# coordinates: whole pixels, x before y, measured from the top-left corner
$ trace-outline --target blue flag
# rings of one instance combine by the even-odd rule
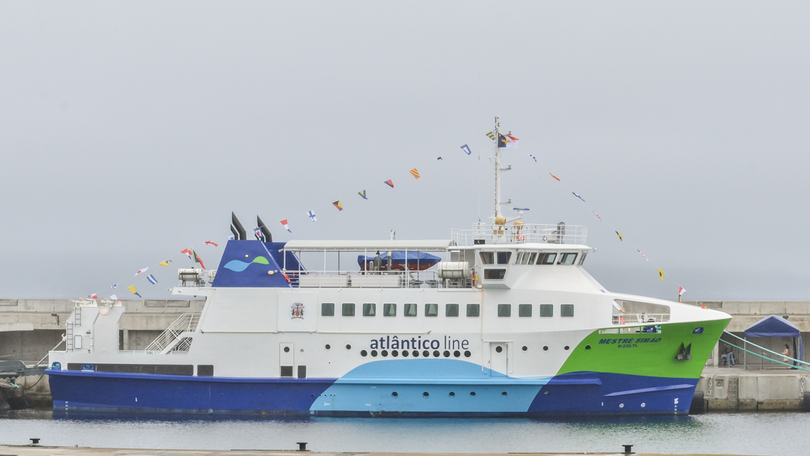
[[[149,274],[147,277],[147,279],[150,283],[155,284],[159,283],[158,282],[152,274]]]
[[[467,155],[471,155],[471,150],[467,144],[461,146],[461,148]]]

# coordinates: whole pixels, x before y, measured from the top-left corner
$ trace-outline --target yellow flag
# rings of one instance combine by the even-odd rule
[[[410,172],[417,180],[420,176],[420,175],[415,167],[414,169],[410,170]]]
[[[659,272],[659,276],[661,281],[663,281],[664,273],[664,271],[663,270],[659,268],[658,270]]]
[[[618,236],[621,242],[622,240],[623,242],[623,238],[621,234],[617,231],[615,231]]]
[[[172,260],[168,260],[164,261],[157,264],[164,266],[169,266],[169,264],[171,261]]]
[[[133,286],[135,285],[132,285],[128,287],[128,290],[139,297],[143,297],[135,290],[137,289]]]

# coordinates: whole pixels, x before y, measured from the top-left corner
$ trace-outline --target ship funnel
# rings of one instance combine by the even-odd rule
[[[244,228],[239,221],[235,214],[232,211],[232,219],[230,229],[234,236],[234,239],[239,240],[246,240],[246,232]]]
[[[272,235],[266,226],[260,218],[261,217],[257,216],[257,226],[259,229],[265,242],[272,242]],[[258,240],[258,235],[257,238]]]

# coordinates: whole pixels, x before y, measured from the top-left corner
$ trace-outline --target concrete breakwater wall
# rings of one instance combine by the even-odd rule
[[[703,393],[705,411],[709,413],[723,412],[790,411],[810,411],[810,393],[806,391],[810,385],[810,372],[793,370],[771,371],[748,371],[732,368],[728,369],[706,367],[697,386],[696,393]]]

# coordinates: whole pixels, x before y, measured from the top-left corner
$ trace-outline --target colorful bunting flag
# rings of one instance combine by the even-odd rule
[[[700,307],[703,309],[707,309],[707,306],[705,304],[701,303],[700,302]]]
[[[518,138],[510,135],[499,135],[498,148],[517,148]]]
[[[646,261],[650,261],[649,260],[646,254],[643,254],[645,253],[638,249],[637,248],[637,252],[641,254],[645,259]]]
[[[603,221],[601,217],[602,216],[598,216],[600,215],[594,211],[592,211],[595,216],[601,221],[599,222]]]
[[[394,188],[394,185],[391,179],[388,180],[384,182],[384,183],[392,188]]]
[[[623,242],[623,238],[621,234],[617,231],[615,231],[618,236],[621,242],[622,240]]]
[[[537,158],[536,156],[532,154],[528,154],[528,156],[534,160],[536,162],[537,162]]]
[[[585,202],[585,201],[580,195],[575,192],[572,192],[573,195],[582,201]]]
[[[343,207],[340,201],[339,200],[332,203],[339,211],[343,211]],[[364,197],[365,191],[364,191],[362,192],[361,193],[361,197],[362,195],[364,199],[366,199],[365,195]]]
[[[678,295],[681,296],[684,294],[686,290],[683,287],[679,287],[679,290]]]
[[[234,240],[235,240],[235,236],[233,235],[229,235],[228,238],[229,241]]]
[[[98,295],[95,293],[93,293],[88,295],[88,298],[94,299],[98,299]]]
[[[111,300],[120,301],[120,299],[116,296],[118,295],[114,294],[109,297]]]
[[[420,174],[418,172],[416,168],[415,168],[411,170],[410,169],[410,173],[416,178],[414,179],[418,179],[420,178]]]
[[[211,241],[205,241],[205,245],[213,245],[214,247],[218,247],[218,244]]]
[[[188,249],[183,249],[185,250],[179,252],[187,255],[189,259],[193,259],[192,255],[192,251]]]
[[[491,131],[487,133],[486,132],[486,136],[493,140],[495,139],[495,135],[493,131]]]
[[[166,266],[168,267],[172,260],[169,259],[159,263],[158,264],[162,266]]]
[[[137,291],[134,285],[132,285],[128,287],[129,291],[130,291],[137,296],[142,298],[142,297]]]
[[[560,181],[560,178],[559,178],[551,173],[549,173],[552,177],[558,181]]]
[[[358,191],[358,196],[359,194],[362,198],[367,200],[368,199],[366,195],[366,191],[364,190],[359,192]],[[342,206],[340,209],[342,210]],[[333,204],[335,204],[334,202]],[[338,202],[339,204],[339,201]]]
[[[440,156],[436,158],[437,162],[439,160],[443,160],[443,158],[444,157]]]
[[[315,214],[314,211],[308,211],[307,214],[310,219],[314,222],[317,222],[317,219]]]
[[[258,240],[264,240],[264,235],[260,227],[255,227],[253,230],[255,235]]]
[[[136,272],[135,276],[137,276],[142,273],[149,269],[149,267],[144,267],[146,268],[140,269],[140,270]]]
[[[659,277],[661,281],[663,281],[664,273],[664,271],[660,268],[658,269],[659,273]]]
[[[285,220],[281,220],[280,222],[287,231],[291,233],[291,229],[289,228],[288,221],[287,219],[283,219]]]
[[[117,283],[110,286],[111,289],[116,289],[118,285]]]
[[[460,147],[467,155],[471,155],[471,150],[467,144],[464,145]]]
[[[148,276],[147,274],[147,279],[150,283],[155,284],[159,283],[158,282],[155,277],[151,274],[149,274]]]
[[[203,262],[199,256],[192,250],[193,255],[195,263],[200,263],[202,268],[202,269],[206,269]]]

